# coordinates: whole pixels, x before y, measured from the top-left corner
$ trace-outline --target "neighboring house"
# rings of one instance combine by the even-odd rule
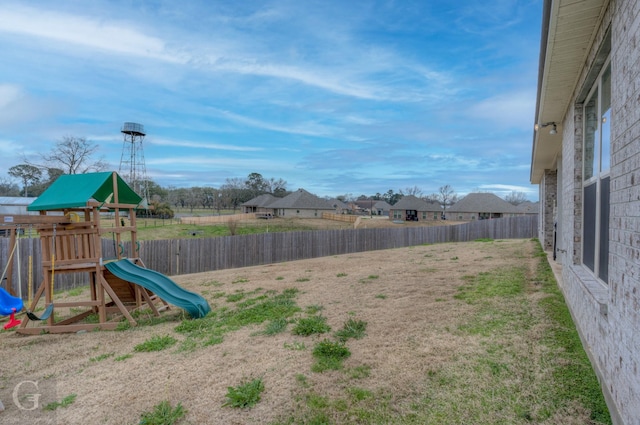
[[[392,206],[385,201],[380,200],[375,202],[372,208],[372,215],[383,216],[389,216]]]
[[[539,201],[534,203],[530,201],[526,201],[522,203],[521,203],[516,206],[517,214],[520,215],[535,215],[539,214],[539,210],[540,206]]]
[[[390,218],[394,220],[413,221],[432,220],[436,220],[440,219],[442,210],[439,203],[435,202],[427,202],[412,195],[408,195],[403,197],[394,205],[390,208]]]
[[[27,207],[37,198],[33,197],[0,197],[0,215],[18,215],[37,214],[39,213],[27,212]]]
[[[262,194],[242,204],[241,205],[244,213],[272,213],[272,209],[268,206],[279,199],[271,194]]]
[[[281,217],[316,218],[322,218],[322,212],[328,212],[333,213],[336,209],[325,199],[320,198],[310,193],[303,189],[299,189],[285,197],[278,199],[269,205],[269,207],[275,216]]]
[[[373,199],[360,199],[355,201],[351,205],[352,211],[356,214],[364,215],[364,214],[368,215],[372,214],[373,206],[377,201]]]
[[[350,212],[350,208],[349,205],[335,198],[332,198],[327,201],[333,206],[335,214],[346,214]]]
[[[597,374],[614,422],[618,424],[640,424],[640,83],[640,0],[545,0],[544,6],[537,100],[531,170],[531,183],[539,185],[540,199],[539,238],[545,250],[552,251],[561,268],[560,285],[586,350]]]
[[[519,214],[516,207],[492,193],[470,193],[447,209],[446,218],[455,220],[468,221],[498,218],[505,217],[511,217]]]

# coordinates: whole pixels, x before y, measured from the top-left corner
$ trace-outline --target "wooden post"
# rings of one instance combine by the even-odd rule
[[[10,238],[8,256],[9,261],[7,265],[6,281],[5,288],[9,294],[15,296],[13,289],[12,279],[13,273],[13,257],[11,254],[15,246],[16,250],[18,249],[15,245],[16,241],[16,228],[12,226],[9,230],[10,234]],[[20,265],[17,266],[20,267]]]
[[[96,253],[95,257],[102,260],[103,255],[102,250],[101,235],[99,231],[100,227],[100,220],[99,207],[94,205],[91,210],[93,215],[93,231],[91,236],[93,239],[94,248]],[[89,209],[86,210],[89,211]]]
[[[119,196],[118,189],[117,174],[113,171],[112,176],[113,197],[112,202],[117,206],[114,209],[114,215],[116,231],[115,233],[116,241],[116,256],[118,260],[122,259],[122,253],[120,252],[121,240],[121,235],[119,231],[119,227],[121,227],[119,211],[118,205],[119,203]]]
[[[129,212],[131,232],[130,231],[131,237],[131,241],[130,258],[139,258],[140,254],[138,249],[137,232],[136,217],[136,213],[134,208],[129,208]]]

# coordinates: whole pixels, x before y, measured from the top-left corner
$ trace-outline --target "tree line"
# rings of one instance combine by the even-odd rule
[[[108,166],[102,157],[95,158],[99,146],[82,137],[67,136],[55,144],[49,152],[41,153],[36,161],[31,161],[24,157],[24,162],[9,168],[7,175],[18,180],[20,185],[9,178],[0,177],[0,196],[13,196],[36,197],[46,190],[61,174],[80,174],[107,170]],[[252,172],[245,178],[236,177],[228,178],[219,188],[203,187],[178,188],[173,186],[162,187],[152,180],[146,180],[141,187],[146,187],[149,201],[161,216],[173,217],[173,208],[190,209],[237,210],[241,204],[263,194],[271,194],[276,197],[283,197],[289,194],[286,181],[280,178],[265,178],[260,173]],[[349,193],[335,197],[341,201],[347,203],[358,200],[383,200],[393,206],[406,195],[412,195],[425,200],[439,203],[444,210],[458,201],[458,195],[450,185],[444,185],[436,192],[426,196],[418,186],[395,192],[391,189],[383,193],[355,197]],[[524,193],[515,191],[504,198],[508,202],[517,205],[527,200]]]

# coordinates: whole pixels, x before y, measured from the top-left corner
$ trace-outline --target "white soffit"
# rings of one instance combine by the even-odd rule
[[[609,0],[554,0],[551,6],[547,44],[543,75],[541,85],[538,89],[540,93],[539,108],[536,115],[539,123],[554,122],[558,123],[558,135],[549,135],[549,127],[540,130],[535,134],[531,174],[531,182],[535,184],[540,182],[545,169],[555,169],[555,161],[561,148],[562,128],[561,124],[567,111],[576,88],[577,81],[583,68],[607,4]]]

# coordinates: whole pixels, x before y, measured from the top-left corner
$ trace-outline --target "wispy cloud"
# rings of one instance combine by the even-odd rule
[[[238,151],[236,152],[255,152],[264,150],[264,147],[245,146],[241,146],[226,144],[211,143],[204,141],[182,141],[167,139],[163,139],[153,138],[149,143],[153,145],[156,145],[168,147],[191,148],[211,150]]]
[[[224,118],[239,124],[255,128],[277,132],[295,134],[318,137],[323,136],[328,136],[336,132],[330,127],[309,121],[290,125],[278,125],[271,122],[256,119],[248,117],[228,111],[216,110],[211,110],[213,114]]]
[[[117,22],[107,22],[90,16],[76,15],[55,12],[42,8],[6,5],[0,7],[0,32],[5,32],[34,37],[52,41],[81,46],[106,52],[158,59],[163,61],[176,62],[183,62],[185,58],[181,58],[175,52],[168,54],[165,42],[159,38],[146,35],[134,28],[133,23]]]

